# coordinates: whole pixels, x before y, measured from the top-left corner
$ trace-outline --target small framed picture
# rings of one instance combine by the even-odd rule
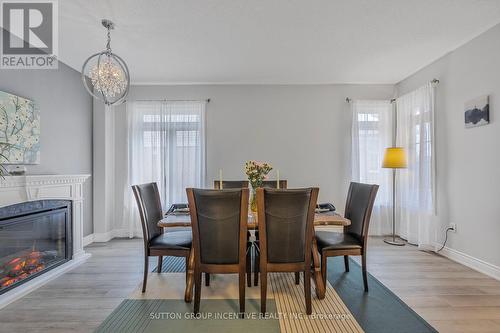
[[[465,127],[470,128],[484,125],[489,124],[489,95],[478,97],[465,103]]]

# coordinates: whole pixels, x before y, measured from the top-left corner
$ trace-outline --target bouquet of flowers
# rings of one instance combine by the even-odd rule
[[[262,186],[263,181],[267,178],[268,173],[272,170],[272,166],[266,162],[248,161],[245,164],[245,172],[251,185],[253,189],[255,189]]]

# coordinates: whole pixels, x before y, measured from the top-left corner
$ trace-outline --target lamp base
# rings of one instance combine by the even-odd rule
[[[406,244],[406,242],[394,239],[384,239],[384,242],[390,245],[399,246],[405,246]]]

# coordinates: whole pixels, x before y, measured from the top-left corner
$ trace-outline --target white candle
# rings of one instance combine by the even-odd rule
[[[223,188],[223,182],[222,169],[220,169],[219,172],[220,189],[222,190]]]
[[[277,183],[276,188],[279,189],[280,189],[280,174],[278,168],[277,171]]]

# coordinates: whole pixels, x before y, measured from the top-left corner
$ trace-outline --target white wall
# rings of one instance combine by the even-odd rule
[[[289,187],[320,186],[320,201],[333,202],[342,212],[350,176],[350,133],[351,115],[345,98],[382,99],[389,99],[393,97],[394,86],[390,85],[215,85],[190,86],[133,86],[128,100],[143,99],[211,99],[207,109],[207,177],[209,184],[218,177],[218,169],[223,168],[225,179],[245,179],[243,170],[245,161],[253,159],[270,162],[274,167],[280,170],[280,178],[289,180]],[[115,109],[115,183],[116,199],[115,228],[120,229],[123,200],[122,194],[126,179],[123,167],[125,160],[126,129],[125,106],[121,106]]]
[[[403,94],[420,86],[433,78],[438,78],[440,83],[436,90],[436,146],[437,168],[437,207],[441,233],[439,241],[444,240],[444,230],[449,223],[457,223],[457,233],[450,233],[447,246],[451,249],[448,254],[465,257],[469,256],[494,265],[500,266],[500,133],[500,24],[490,30],[397,84],[398,94]],[[486,94],[490,95],[490,125],[470,129],[464,129],[464,104],[467,100]]]

